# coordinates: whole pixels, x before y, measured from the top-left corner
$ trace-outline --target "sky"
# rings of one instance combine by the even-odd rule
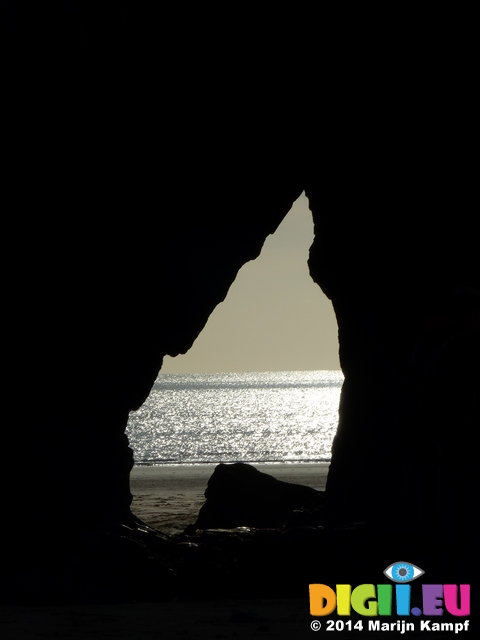
[[[338,330],[331,302],[309,276],[307,261],[309,248],[313,240],[313,223],[306,196],[302,194],[273,235],[268,236],[259,257],[243,265],[231,286],[225,300],[214,309],[204,329],[186,354],[173,357],[165,356],[161,373],[207,373],[230,372],[297,371],[324,369],[340,369],[338,354]]]

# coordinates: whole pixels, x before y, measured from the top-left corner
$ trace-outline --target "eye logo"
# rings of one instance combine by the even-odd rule
[[[419,577],[424,574],[424,571],[418,567],[408,562],[397,562],[390,565],[384,570],[384,574],[392,581],[398,583],[407,583]]]

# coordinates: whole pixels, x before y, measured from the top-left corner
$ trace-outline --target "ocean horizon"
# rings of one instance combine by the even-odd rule
[[[130,413],[126,431],[133,452],[135,465],[197,465],[241,462],[263,464],[275,463],[298,464],[330,461],[332,444],[338,424],[338,406],[344,375],[338,370],[272,372],[175,374],[160,373],[145,403],[136,411]]]

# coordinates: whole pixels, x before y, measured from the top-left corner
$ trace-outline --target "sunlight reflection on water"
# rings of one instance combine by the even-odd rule
[[[342,371],[308,371],[300,372],[236,373],[220,374],[160,374],[148,398],[139,410],[130,414],[127,431],[136,464],[187,464],[233,462],[312,462],[329,460],[338,420],[338,405],[343,376]]]

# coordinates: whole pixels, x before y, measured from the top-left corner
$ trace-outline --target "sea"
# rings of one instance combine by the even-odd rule
[[[339,397],[344,378],[341,371],[319,370],[315,371],[296,371],[249,373],[185,374],[159,374],[147,400],[138,410],[130,413],[126,432],[133,452],[135,465],[196,465],[240,462],[253,463],[309,463],[330,461],[332,442],[337,428]]]

